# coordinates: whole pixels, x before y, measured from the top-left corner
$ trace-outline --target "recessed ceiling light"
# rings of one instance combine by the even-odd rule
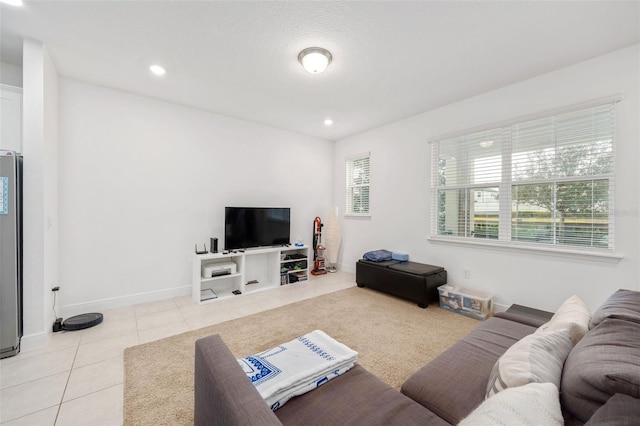
[[[322,73],[332,61],[332,55],[328,50],[318,47],[311,47],[303,50],[299,53],[298,58],[299,61],[308,73],[317,74]]]
[[[23,1],[21,0],[0,0],[0,3],[2,3],[13,6],[21,6],[23,5]]]
[[[162,66],[157,64],[153,64],[149,66],[149,70],[155,75],[160,76],[162,76],[166,74],[166,69]]]
[[[329,118],[328,118],[324,120],[324,124],[327,126],[331,126],[333,124],[333,120]]]
[[[479,145],[483,148],[487,148],[492,146],[494,142],[493,140],[487,140],[479,142]]]

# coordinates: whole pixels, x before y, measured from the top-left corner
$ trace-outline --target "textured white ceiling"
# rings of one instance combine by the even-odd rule
[[[1,6],[1,60],[20,65],[20,47],[23,36],[44,42],[60,75],[66,76],[325,139],[336,140],[640,42],[640,2],[594,1],[455,1],[381,2],[259,1],[25,1],[24,8]],[[325,74],[308,75],[296,60],[300,50],[312,46],[324,47],[332,52],[333,61]],[[146,66],[154,60],[164,64],[169,72],[164,78],[151,77]],[[322,121],[331,116],[335,125],[327,128]]]

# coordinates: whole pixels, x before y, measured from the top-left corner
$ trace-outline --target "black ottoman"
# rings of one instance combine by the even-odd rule
[[[415,302],[422,308],[426,308],[428,304],[439,300],[437,287],[447,283],[447,272],[443,267],[413,262],[403,262],[392,260],[380,262],[373,262],[362,259],[356,263],[356,280],[358,287],[366,287]]]

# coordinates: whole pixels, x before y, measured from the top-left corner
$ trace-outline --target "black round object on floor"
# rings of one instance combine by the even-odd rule
[[[62,330],[72,331],[84,329],[92,327],[99,324],[103,321],[103,315],[100,313],[85,313],[87,314],[82,314],[71,317],[62,322]]]

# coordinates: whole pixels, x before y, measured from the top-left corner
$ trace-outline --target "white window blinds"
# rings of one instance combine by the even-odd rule
[[[615,116],[615,102],[540,118],[519,122],[493,129],[436,141],[432,144],[434,209],[433,234],[440,236],[491,239],[509,243],[569,246],[573,248],[613,248],[614,140]]]
[[[370,215],[370,157],[368,153],[346,158],[346,215]]]

